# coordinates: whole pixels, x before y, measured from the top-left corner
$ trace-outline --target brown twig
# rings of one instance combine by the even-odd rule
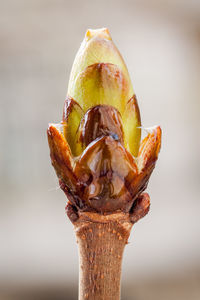
[[[127,243],[133,223],[142,217],[148,212],[150,203],[149,196],[145,193],[139,197],[133,210],[132,213],[115,213],[107,215],[101,215],[97,213],[89,212],[83,212],[79,213],[70,205],[67,206],[67,213],[74,225],[79,251],[79,300],[119,300],[120,298],[121,267],[124,248]]]

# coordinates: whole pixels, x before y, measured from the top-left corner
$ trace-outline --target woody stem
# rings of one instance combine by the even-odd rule
[[[75,222],[74,222],[79,251],[79,300],[120,300],[120,294],[121,270],[123,252],[129,236],[132,225],[128,215],[122,213],[114,214],[107,216],[103,216],[93,213],[82,213],[81,217]]]

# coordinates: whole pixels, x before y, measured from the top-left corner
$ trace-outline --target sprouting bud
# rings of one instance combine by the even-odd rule
[[[58,124],[49,124],[48,135],[51,159],[59,180],[61,187],[76,211],[92,211],[100,213],[109,213],[118,211],[129,212],[137,209],[137,219],[148,211],[149,205],[149,199],[140,198],[140,194],[144,191],[147,186],[149,178],[155,166],[161,144],[161,127],[154,127],[144,140],[140,143],[141,135],[141,124],[139,108],[125,63],[113,42],[107,29],[88,30],[77,54],[71,72],[68,89],[68,94],[64,106],[62,123]]]
[[[128,71],[124,61],[121,55],[113,42],[108,29],[104,28],[102,29],[92,30],[88,30],[74,61],[70,76],[68,88],[68,96],[76,101],[82,108],[84,112],[97,105],[110,105],[116,108],[119,112],[123,120],[124,128],[124,138],[127,149],[135,156],[137,156],[141,137],[141,127],[140,113]],[[74,154],[80,153],[81,149],[79,144],[75,144],[77,151],[72,150]]]
[[[109,32],[107,28],[100,29],[94,30],[89,29],[86,33],[85,37],[75,58],[72,68],[69,81],[68,88],[68,95],[75,99],[81,106],[85,105],[85,99],[79,98],[81,99],[76,99],[75,95],[77,95],[76,81],[80,73],[84,72],[88,66],[101,63],[108,64],[112,64],[116,66],[120,70],[124,77],[124,79],[127,83],[129,87],[129,93],[127,101],[132,97],[134,93],[128,71],[124,61],[121,55],[113,42]]]

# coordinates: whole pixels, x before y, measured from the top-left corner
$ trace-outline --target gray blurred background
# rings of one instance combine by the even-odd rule
[[[151,210],[148,216],[135,225],[124,255],[123,267],[122,300],[151,300],[200,299],[200,203],[199,194],[200,146],[199,139],[200,119],[200,0],[149,0],[133,1],[129,0],[75,1],[53,0],[0,0],[0,89],[1,95],[0,122],[1,126],[0,155],[0,300],[50,300],[77,299],[78,273],[78,254],[72,225],[65,215],[66,198],[63,192],[59,190],[57,179],[50,162],[46,133],[47,123],[60,121],[71,67],[75,56],[87,28],[108,27],[115,42],[127,63],[139,103],[144,127],[161,124],[163,131],[162,150],[155,170],[151,178],[148,189],[151,196]]]

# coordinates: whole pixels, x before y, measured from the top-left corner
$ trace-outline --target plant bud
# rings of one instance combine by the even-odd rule
[[[75,58],[72,68],[69,81],[68,90],[68,95],[75,99],[76,99],[75,94],[77,94],[76,80],[80,73],[84,71],[87,67],[94,64],[105,63],[113,64],[117,66],[122,72],[129,87],[130,91],[130,95],[128,99],[130,99],[134,94],[131,82],[126,65],[121,55],[112,40],[109,32],[107,28],[103,28],[101,29],[93,30],[89,29],[86,33],[85,37]],[[84,99],[78,99],[82,102],[78,103],[81,105],[85,102]]]
[[[140,114],[137,102],[126,66],[119,52],[113,42],[107,29],[88,30],[75,59],[72,69],[69,82],[68,95],[65,101],[62,122],[58,124],[50,124],[47,131],[52,164],[57,174],[61,188],[68,197],[72,211],[76,212],[73,219],[78,216],[79,211],[91,211],[103,214],[122,211],[131,213],[135,210],[135,221],[149,210],[149,197],[140,196],[147,186],[151,174],[155,166],[161,146],[161,127],[153,127],[141,143],[141,125]]]

